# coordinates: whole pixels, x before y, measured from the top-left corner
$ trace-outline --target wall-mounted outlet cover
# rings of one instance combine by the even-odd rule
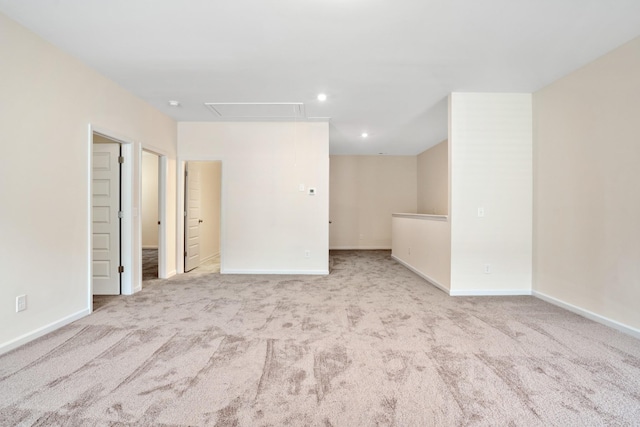
[[[305,190],[305,185],[303,184],[299,184],[299,190],[300,192],[304,192]]]
[[[21,295],[16,297],[16,312],[18,312],[26,310],[26,295]]]

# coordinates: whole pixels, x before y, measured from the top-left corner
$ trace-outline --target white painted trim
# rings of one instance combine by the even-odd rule
[[[393,213],[391,217],[404,218],[425,220],[448,221],[448,215],[423,214],[401,213]]]
[[[145,142],[145,143],[142,144],[142,149],[145,151],[150,152],[158,156],[159,157],[170,157],[170,153],[166,150],[161,148]]]
[[[574,305],[540,292],[535,291],[531,292],[533,296],[547,302],[572,312],[588,319],[612,328],[636,338],[640,339],[640,330],[606,317]]]
[[[226,270],[221,270],[221,274],[232,274],[253,275],[257,275],[261,274],[268,275],[328,275],[330,271],[326,270],[255,270],[233,269],[224,269]]]
[[[122,210],[124,215],[121,227],[121,252],[122,264],[125,268],[122,278],[121,287],[121,294],[126,295],[133,294],[141,285],[141,267],[139,262],[137,266],[137,276],[133,270],[135,266],[133,259],[134,249],[140,245],[140,236],[134,236],[134,230],[141,227],[135,227],[134,219],[141,220],[133,208],[133,179],[135,170],[140,169],[134,166],[134,149],[137,144],[131,139],[104,128],[88,123],[88,192],[87,196],[88,216],[88,289],[88,307],[92,310],[93,289],[92,284],[92,200],[92,158],[93,134],[96,133],[120,143],[122,148],[122,154],[126,161],[122,169],[121,186]]]
[[[202,265],[207,262],[217,257],[219,257],[220,253],[219,252],[200,260],[200,265]]]
[[[141,249],[158,249],[158,278],[165,279],[169,277],[166,272],[167,266],[167,251],[168,253],[167,242],[168,227],[167,220],[167,195],[168,173],[168,155],[166,151],[149,144],[145,143],[141,145],[141,151],[139,155],[139,163],[138,167],[139,173],[139,205],[142,206],[142,167],[143,151],[156,155],[158,159],[158,219],[160,223],[158,230],[158,246],[142,245]],[[142,241],[142,218],[140,214],[139,222],[140,234],[140,241]]]
[[[89,313],[93,313],[93,273],[92,269],[93,263],[93,203],[92,199],[93,183],[93,130],[90,123],[88,126],[88,134],[87,167],[86,174],[88,182],[87,183],[87,189],[86,200],[88,201],[87,218],[86,218],[88,230],[87,237],[87,257],[86,262],[88,267],[87,270],[87,306]],[[1,348],[0,346],[0,353],[2,353]]]
[[[392,259],[393,259],[419,276],[424,279],[431,284],[436,287],[448,294],[449,294],[449,289],[444,285],[440,283],[436,280],[425,274],[421,272],[404,261],[400,259],[394,255],[391,255]]]
[[[329,250],[389,250],[393,249],[389,246],[336,246],[334,247],[330,247]]]
[[[514,289],[506,289],[504,290],[498,289],[494,290],[450,290],[449,293],[450,296],[528,296],[532,295],[531,290],[527,289],[522,290]]]
[[[163,279],[168,279],[176,275],[177,274],[176,270],[172,270],[172,271],[167,272],[167,276]]]
[[[185,207],[184,198],[185,197],[184,190],[185,181],[184,176],[186,165],[186,160],[178,159],[176,163],[177,196],[176,203],[176,248],[176,260],[177,274],[184,274],[184,254],[185,250],[184,241],[184,228],[185,224],[184,219],[184,211]]]
[[[92,309],[91,308],[87,308],[44,326],[0,345],[0,354],[3,354],[56,330],[73,322],[90,314]]]
[[[160,155],[158,167],[159,168],[158,187],[158,201],[159,207],[158,216],[160,223],[158,235],[158,274],[159,278],[164,279],[170,277],[167,272],[167,259],[168,247],[167,238],[169,227],[167,219],[167,200],[168,196],[167,192],[168,184],[168,157],[165,155]]]
[[[135,293],[135,289],[141,287],[141,268],[134,272],[134,254],[139,252],[134,248],[140,244],[141,236],[140,229],[138,226],[139,236],[134,235],[135,226],[133,221],[140,220],[137,210],[134,211],[133,189],[134,165],[135,158],[134,153],[134,142],[123,141],[121,145],[122,149],[122,154],[125,160],[122,167],[121,190],[121,207],[124,215],[121,224],[121,257],[124,270],[122,274],[121,291],[121,295],[131,295]]]

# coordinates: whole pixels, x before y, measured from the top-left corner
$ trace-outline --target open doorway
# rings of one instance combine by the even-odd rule
[[[109,130],[99,128],[90,123],[88,127],[88,191],[87,195],[88,217],[88,245],[90,249],[87,259],[88,268],[87,287],[88,304],[92,311],[100,307],[100,300],[96,304],[96,299],[105,298],[114,298],[120,295],[130,295],[141,289],[139,280],[140,266],[134,258],[134,247],[138,247],[140,239],[136,237],[138,229],[134,223],[133,185],[134,179],[134,142],[126,136],[118,135]],[[106,291],[96,284],[96,276],[109,276],[118,280],[110,284],[110,288]],[[106,178],[100,175],[107,170],[117,171],[118,178],[107,178],[112,182],[118,181],[119,191],[106,182]],[[102,145],[116,147],[119,155],[109,153],[107,156],[96,156],[97,152],[101,151]],[[108,208],[98,199],[102,197],[119,198],[119,202],[110,203]],[[100,227],[107,224],[118,224],[119,228],[106,232]],[[104,262],[107,255],[110,261]]]
[[[221,187],[221,161],[190,161],[185,163],[184,188],[184,272],[196,269],[205,272],[220,272],[220,261]]]
[[[135,293],[134,270],[132,251],[134,243],[132,212],[133,143],[125,138],[112,136],[110,131],[99,129],[89,124],[88,146],[89,150],[89,175],[88,186],[89,228],[88,239],[91,250],[88,260],[89,270],[88,295],[89,305],[92,311],[100,307],[105,300],[122,295],[129,295]]]
[[[92,192],[91,196],[92,216],[92,286],[94,295],[121,295],[121,276],[123,269],[121,254],[121,228],[122,210],[121,192],[122,160],[121,143],[98,134],[93,134],[92,153]]]
[[[141,173],[141,230],[142,240],[141,244],[142,252],[141,256],[142,272],[142,281],[159,279],[159,248],[160,214],[160,176],[159,172],[160,158],[157,154],[146,150],[142,150]]]

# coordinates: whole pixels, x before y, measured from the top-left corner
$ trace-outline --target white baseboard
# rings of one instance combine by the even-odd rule
[[[156,245],[157,246],[149,245],[142,245],[142,249],[158,249],[158,246]]]
[[[592,312],[582,308],[534,290],[532,295],[547,302],[577,314],[581,316],[617,330],[634,337],[640,339],[640,330],[601,315]]]
[[[438,281],[423,273],[404,261],[400,259],[394,255],[390,256],[398,262],[413,272],[427,281],[431,284],[448,294],[449,294],[449,288],[438,282]]]
[[[532,295],[531,290],[517,290],[519,289],[511,290],[508,289],[504,290],[499,289],[495,290],[451,290],[449,293],[450,296],[528,296]]]
[[[88,315],[92,312],[88,308],[51,323],[0,345],[0,354],[3,354],[49,333]]]
[[[172,277],[176,275],[177,273],[177,271],[175,269],[167,273],[166,277],[159,277],[162,279],[167,279]]]
[[[233,269],[222,269],[220,274],[237,274],[256,275],[260,274],[269,275],[328,275],[330,271],[326,270],[255,270]]]
[[[201,265],[219,256],[220,254],[219,252],[200,260],[200,265]]]
[[[336,246],[334,247],[330,247],[329,250],[389,250],[393,249],[389,246]]]

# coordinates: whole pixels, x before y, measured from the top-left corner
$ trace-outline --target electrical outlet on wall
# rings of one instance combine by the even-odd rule
[[[306,258],[310,258],[310,250],[305,250],[304,253],[304,257]]]
[[[18,312],[26,310],[26,295],[21,295],[16,297],[16,312]]]
[[[491,265],[489,264],[485,264],[484,267],[484,273],[486,274],[490,274],[491,272]]]

